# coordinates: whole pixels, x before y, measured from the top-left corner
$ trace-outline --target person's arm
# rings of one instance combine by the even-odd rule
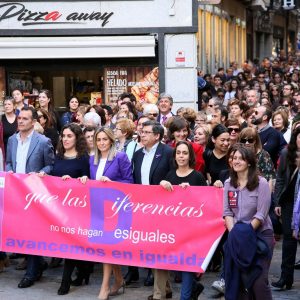
[[[9,172],[13,172],[12,155],[12,151],[13,137],[10,137],[8,140],[7,146],[6,157],[5,171]]]
[[[268,183],[265,178],[260,178],[258,189],[257,208],[256,214],[253,217],[251,224],[254,230],[258,229],[261,225],[265,221],[269,214],[269,211],[271,203],[271,194]]]
[[[129,183],[133,183],[133,178],[131,162],[129,160],[126,153],[120,152],[119,154],[123,155],[119,157],[119,167],[120,175],[122,179],[122,182]]]
[[[234,221],[233,217],[229,216],[226,216],[225,219],[225,225],[228,231],[230,232],[234,226]]]
[[[229,183],[227,182],[226,181],[224,185],[223,204],[223,217],[225,221],[225,225],[228,231],[231,231],[234,225],[234,220],[233,216],[234,216],[232,209],[229,206],[228,197],[228,193]]]
[[[44,167],[38,172],[45,172],[46,174],[50,174],[53,168],[54,162],[54,152],[52,144],[50,140],[50,139],[46,138],[48,139],[43,143],[42,147],[44,160]]]

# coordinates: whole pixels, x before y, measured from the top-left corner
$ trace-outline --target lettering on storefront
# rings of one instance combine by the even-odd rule
[[[17,2],[14,3],[7,3],[0,5],[0,22],[4,20],[15,18],[24,26],[34,25],[49,24],[84,24],[83,20],[84,21],[102,21],[101,26],[104,27],[108,24],[109,20],[113,15],[113,12],[100,12],[94,11],[89,13],[87,12],[73,12],[67,15],[65,15],[58,10],[48,11],[34,11],[27,9],[25,5]]]

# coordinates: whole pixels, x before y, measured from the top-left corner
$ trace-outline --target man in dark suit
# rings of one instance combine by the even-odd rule
[[[36,110],[31,107],[23,107],[20,112],[18,118],[18,130],[20,131],[9,138],[7,148],[6,171],[11,172],[24,174],[33,173],[49,174],[52,169],[54,161],[54,154],[53,147],[50,140],[44,136],[35,132],[34,129],[34,125],[38,117]],[[26,288],[30,286],[41,277],[45,265],[42,257],[38,256],[29,255],[27,259],[27,270],[25,275],[18,285],[19,288]]]
[[[175,115],[171,112],[173,104],[173,99],[171,95],[165,93],[161,93],[158,99],[158,103],[157,103],[159,110],[159,114],[157,118],[157,121],[162,125],[164,125],[169,118]]]
[[[134,182],[138,184],[151,185],[159,185],[160,183],[166,176],[172,167],[172,161],[173,149],[166,145],[161,143],[164,134],[164,130],[160,123],[153,121],[148,121],[143,124],[143,128],[141,132],[141,142],[145,147],[134,153],[132,161]],[[154,294],[148,297],[149,300],[158,300],[165,297],[170,298],[172,295],[171,287],[168,281],[168,271],[162,270],[153,270],[154,276]],[[151,273],[150,273],[145,283],[152,280],[149,277]]]

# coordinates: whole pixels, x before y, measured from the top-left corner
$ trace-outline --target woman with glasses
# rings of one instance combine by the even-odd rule
[[[224,258],[224,270],[226,287],[225,290],[225,299],[262,299],[271,300],[272,296],[270,287],[268,283],[268,278],[274,244],[274,237],[272,225],[269,215],[268,215],[271,202],[271,193],[269,189],[267,181],[262,177],[258,175],[255,157],[252,150],[245,145],[241,145],[233,151],[232,168],[230,172],[230,178],[225,182],[224,189],[224,205],[223,216],[228,233],[228,238],[224,248],[225,253]],[[257,254],[257,247],[259,238],[262,253]],[[251,270],[256,270],[258,264],[261,271],[250,274]],[[248,267],[247,272],[244,271],[243,267]]]
[[[152,104],[146,104],[143,109],[143,115],[148,117],[151,120],[157,120],[157,118],[159,114],[159,110],[157,106],[158,105]]]
[[[276,178],[275,169],[269,153],[263,149],[259,135],[256,129],[254,128],[247,127],[241,131],[239,137],[238,142],[241,143],[252,150],[255,154],[257,163],[257,167],[259,171],[261,176],[262,176],[268,181],[270,188],[271,192],[273,189],[273,182],[272,180]]]
[[[279,85],[275,85],[271,88],[270,89],[270,100],[272,104],[272,109],[275,110],[280,104],[280,98],[281,100],[280,94],[281,90]]]
[[[240,127],[239,121],[236,119],[230,118],[225,122],[225,126],[228,130],[228,132],[230,136],[230,145],[232,145],[236,143],[238,139],[240,132],[241,128]]]
[[[110,128],[102,127],[97,129],[94,136],[94,148],[95,155],[90,157],[90,173],[91,179],[106,182],[113,181],[127,183],[133,183],[133,179],[131,165],[126,153],[117,151],[115,136]],[[120,266],[106,263],[103,263],[103,276],[102,283],[99,295],[99,300],[106,300],[111,296],[116,296],[120,290],[124,293],[125,285]],[[112,272],[114,276],[114,282],[111,288],[110,286],[110,279]],[[88,177],[86,175],[80,179],[83,184],[87,181]]]
[[[291,289],[294,281],[294,266],[296,258],[297,246],[298,241],[293,237],[292,224],[293,207],[294,203],[297,198],[297,191],[299,194],[299,164],[300,142],[300,127],[297,127],[292,133],[290,142],[287,148],[283,149],[280,157],[274,194],[275,198],[275,213],[281,218],[282,222],[283,239],[282,246],[282,252],[281,275],[279,280],[270,284],[274,287],[280,290]]]
[[[139,149],[137,146],[137,144],[133,139],[133,135],[135,131],[135,125],[132,120],[126,119],[121,119],[117,121],[116,126],[114,129],[114,133],[116,140],[117,140],[116,145],[118,151],[122,151],[126,153],[130,161],[132,160],[133,155],[135,151]]]
[[[272,121],[272,126],[277,130],[283,134],[283,136],[287,143],[291,142],[290,141],[291,135],[290,121],[289,123],[287,108],[286,110],[285,107],[280,108],[279,106],[276,111],[273,113],[271,121]]]
[[[39,109],[37,112],[38,116],[38,121],[41,125],[44,131],[43,133],[46,137],[50,139],[54,149],[56,149],[56,148],[58,141],[59,135],[56,129],[53,125],[53,121],[51,116],[49,112],[43,109]]]

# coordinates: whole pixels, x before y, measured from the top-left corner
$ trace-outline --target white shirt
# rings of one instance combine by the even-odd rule
[[[159,143],[157,143],[149,150],[151,151],[147,151],[145,147],[143,150],[144,156],[141,168],[141,181],[143,185],[149,185],[150,183],[150,171],[151,167],[154,157],[156,151]]]
[[[20,134],[19,132],[16,136],[18,143],[16,157],[16,173],[26,174],[26,167],[28,151],[30,146],[31,141],[34,130],[26,137],[26,138],[23,142],[21,139]]]
[[[103,159],[100,159],[100,160],[97,170],[96,176],[96,180],[100,180],[100,178],[103,174],[104,170],[107,160],[107,158]]]

